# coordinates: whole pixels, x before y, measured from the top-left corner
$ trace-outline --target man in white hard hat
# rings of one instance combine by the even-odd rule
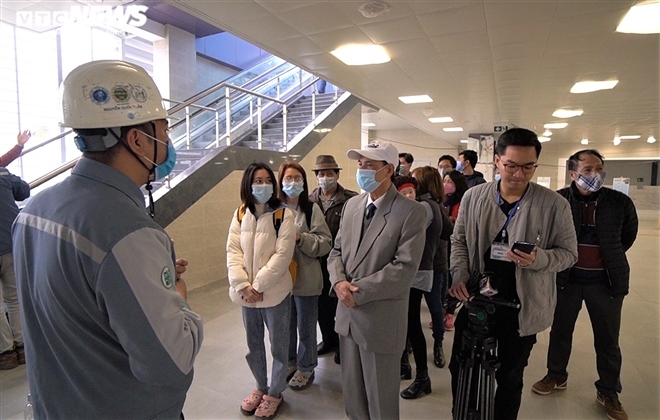
[[[186,395],[193,378],[193,363],[203,341],[202,320],[186,303],[186,286],[180,275],[186,267],[176,259],[172,243],[166,232],[146,214],[140,186],[166,175],[174,165],[175,153],[167,134],[168,126],[161,96],[154,82],[141,67],[121,61],[97,61],[78,66],[63,81],[63,125],[73,128],[77,134],[75,141],[83,156],[67,179],[35,196],[19,215],[13,227],[15,267],[24,325],[27,372],[36,418],[181,418]]]

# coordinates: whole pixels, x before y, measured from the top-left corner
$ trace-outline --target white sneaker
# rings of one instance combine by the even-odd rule
[[[308,387],[313,383],[315,375],[314,371],[308,372],[302,372],[297,370],[289,382],[290,388],[294,390],[302,390]]]

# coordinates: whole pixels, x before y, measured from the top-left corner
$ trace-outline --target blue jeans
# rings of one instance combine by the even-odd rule
[[[302,372],[311,372],[318,364],[316,326],[318,315],[318,296],[292,296],[291,315],[289,333],[289,365],[292,366],[297,363],[298,369]],[[300,338],[298,344],[298,333]]]
[[[434,347],[442,346],[445,331],[444,326],[443,301],[442,292],[446,285],[447,275],[439,270],[434,270],[432,288],[430,292],[425,292],[424,295],[426,302],[430,312],[433,325],[432,332],[433,330]]]
[[[256,381],[258,389],[278,399],[286,387],[287,366],[289,335],[290,310],[291,301],[290,297],[286,297],[281,303],[273,307],[263,308],[256,308],[242,307],[242,312],[248,347],[248,352],[246,359]],[[264,323],[268,329],[271,344],[272,366],[270,388],[268,384],[267,364],[264,339]]]

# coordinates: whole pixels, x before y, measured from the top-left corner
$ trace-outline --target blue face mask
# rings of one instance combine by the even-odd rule
[[[173,145],[171,141],[167,143],[167,157],[165,161],[156,167],[156,171],[155,173],[156,179],[162,179],[168,176],[172,171],[176,163],[176,150]]]
[[[497,183],[498,182],[501,180],[501,174],[498,173],[494,175],[494,179]]]
[[[303,182],[293,182],[289,183],[283,183],[282,185],[282,189],[285,194],[289,197],[291,198],[295,198],[299,196],[304,190],[304,187]]]
[[[375,191],[379,187],[382,182],[376,181],[375,177],[377,172],[387,167],[386,165],[378,170],[358,169],[356,175],[356,180],[361,189],[369,193]]]
[[[457,169],[457,171],[461,172],[465,169],[464,168],[463,162],[459,161],[457,161],[456,171]]]
[[[273,184],[252,184],[252,194],[257,201],[261,204],[265,204],[272,198],[273,192]]]
[[[142,156],[155,166],[155,176],[156,180],[162,179],[168,176],[172,171],[176,163],[176,150],[173,145],[171,140],[166,143],[144,132],[140,131],[141,133],[157,142],[162,144],[167,147],[167,157],[161,164],[157,164],[145,156]]]

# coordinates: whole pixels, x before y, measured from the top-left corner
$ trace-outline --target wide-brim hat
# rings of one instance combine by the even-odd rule
[[[332,155],[320,155],[316,157],[315,165],[311,171],[332,170],[339,170],[343,169],[339,167],[335,159]]]
[[[391,143],[374,141],[366,145],[361,149],[352,149],[347,152],[347,158],[354,160],[359,160],[362,156],[372,160],[380,161],[384,161],[395,166],[399,164],[398,150]]]

